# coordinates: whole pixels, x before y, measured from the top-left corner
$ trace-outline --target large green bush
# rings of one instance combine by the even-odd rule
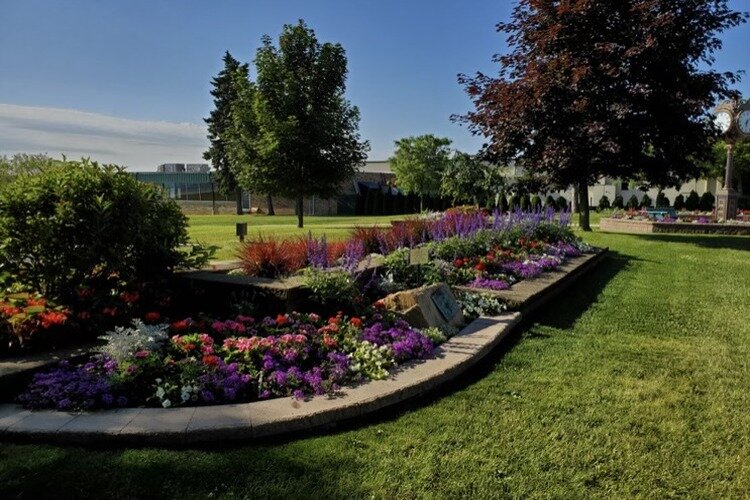
[[[175,202],[166,198],[160,188],[142,183],[118,167],[83,160],[79,162],[63,161],[34,175],[20,176],[0,189],[0,274],[7,273],[12,281],[64,304],[70,304],[84,290],[91,294],[116,294],[119,290],[164,277],[175,268],[202,264],[209,256],[210,252],[197,245],[189,245],[186,219]]]
[[[692,211],[699,209],[700,200],[699,196],[695,190],[691,190],[685,202],[685,209]]]
[[[624,207],[624,201],[622,195],[617,194],[619,195],[616,195],[612,204],[612,208],[621,209],[625,208]]]
[[[710,211],[714,209],[715,197],[709,191],[705,191],[701,196],[699,203],[699,209],[702,211]]]
[[[675,197],[674,204],[674,206],[675,210],[679,211],[685,208],[685,200],[684,195],[680,194]]]
[[[600,199],[598,203],[598,210],[600,211],[609,209],[611,207],[609,199],[606,195],[603,195]]]

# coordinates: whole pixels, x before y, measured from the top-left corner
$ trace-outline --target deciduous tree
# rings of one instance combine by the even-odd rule
[[[304,226],[303,198],[309,196],[328,198],[336,195],[343,181],[351,178],[365,159],[370,145],[359,137],[359,110],[345,98],[347,61],[344,49],[340,44],[319,42],[313,30],[300,20],[297,25],[284,25],[276,47],[269,36],[264,36],[255,60],[257,79],[251,87],[252,112],[257,134],[250,140],[252,151],[240,175],[249,185],[268,185],[272,193],[295,200],[299,228]]]
[[[424,197],[439,194],[443,173],[451,162],[450,139],[427,134],[418,136],[408,137],[395,141],[395,150],[393,155],[389,160],[391,168],[396,176],[396,182],[399,189],[408,194],[413,193],[420,197],[420,211],[422,210]]]
[[[737,81],[734,73],[720,73],[710,68],[714,53],[722,46],[717,34],[745,21],[746,15],[730,10],[726,0],[629,0],[607,1],[573,0],[520,0],[509,22],[498,23],[498,31],[507,34],[509,51],[494,57],[500,65],[500,76],[493,78],[480,73],[473,77],[459,76],[476,108],[459,119],[468,124],[472,132],[487,137],[485,154],[499,165],[514,160],[550,187],[577,186],[581,195],[580,227],[590,231],[587,186],[604,175],[620,178],[641,178],[655,186],[668,186],[700,174],[700,163],[710,155],[710,141],[719,133],[711,124],[710,111],[717,99],[733,96],[728,86]]]

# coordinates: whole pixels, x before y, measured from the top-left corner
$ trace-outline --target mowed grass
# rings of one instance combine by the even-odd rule
[[[34,498],[41,496],[105,497],[254,498],[461,498],[465,497],[648,498],[681,497],[712,498],[744,498],[750,487],[750,238],[658,235],[640,236],[593,233],[584,236],[591,243],[612,248],[611,255],[475,370],[431,397],[326,434],[248,445],[220,444],[211,449],[176,450],[154,449],[96,449],[3,443],[0,449],[0,496]]]
[[[311,233],[316,236],[326,235],[330,240],[343,239],[348,237],[353,227],[357,226],[380,225],[390,225],[391,221],[403,218],[406,216],[338,216],[334,217],[314,216],[305,216],[303,229],[297,228],[297,216],[240,215],[189,215],[189,234],[192,240],[206,244],[219,246],[215,259],[235,259],[239,241],[236,235],[236,222],[248,222],[248,239],[260,236],[281,238],[304,237]]]

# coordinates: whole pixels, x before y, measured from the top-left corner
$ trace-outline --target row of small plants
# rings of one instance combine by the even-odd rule
[[[352,317],[341,314],[325,319],[315,314],[286,314],[260,319],[242,315],[226,320],[194,319],[188,318],[168,324],[137,320],[129,327],[117,327],[102,338],[107,342],[98,353],[78,365],[65,361],[53,370],[36,374],[31,384],[18,398],[25,407],[35,409],[82,410],[131,406],[149,406],[166,407],[243,402],[286,396],[300,398],[334,392],[343,384],[361,380],[385,379],[392,368],[407,361],[429,357],[435,346],[447,340],[451,333],[432,328],[417,330],[388,310],[378,301],[366,316]],[[505,307],[496,299],[475,294],[463,294],[461,303],[468,317],[498,314]]]

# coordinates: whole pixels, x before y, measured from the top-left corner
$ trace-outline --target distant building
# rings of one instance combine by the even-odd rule
[[[209,164],[205,163],[190,163],[185,165],[185,171],[189,173],[207,173],[211,170]]]
[[[157,168],[157,172],[164,173],[171,173],[186,172],[185,163],[166,163],[158,166]]]

